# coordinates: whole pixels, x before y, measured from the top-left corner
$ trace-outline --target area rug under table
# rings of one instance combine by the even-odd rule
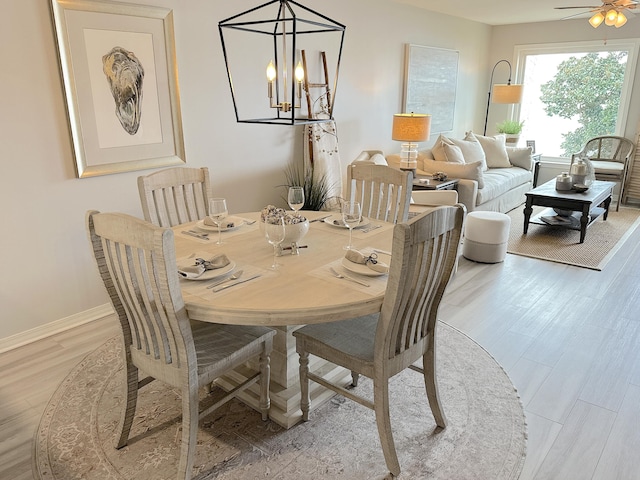
[[[640,224],[640,209],[634,208],[620,207],[619,211],[611,210],[606,221],[600,218],[587,228],[584,244],[579,243],[580,231],[565,228],[534,224],[529,224],[528,233],[523,235],[524,218],[523,205],[507,213],[511,218],[510,236],[507,249],[508,253],[597,270],[602,270],[611,258]],[[540,207],[534,207],[532,217],[544,209]]]
[[[402,472],[401,478],[412,479],[503,480],[519,478],[525,456],[526,425],[519,397],[507,375],[491,356],[470,338],[441,322],[437,335],[439,357],[438,376],[443,404],[449,423],[446,429],[437,431],[427,403],[422,376],[410,369],[394,377],[390,383],[392,424]],[[122,401],[120,384],[122,377],[119,339],[113,338],[85,358],[65,379],[46,407],[35,440],[35,458],[37,474],[43,480],[175,479],[179,451],[180,433],[180,400],[177,392],[155,381],[142,389],[129,445],[118,451],[113,447]],[[258,413],[234,400],[200,422],[194,472],[198,479],[241,479],[270,478],[286,480],[315,479],[381,479],[387,475],[373,411],[341,397],[336,398],[312,412],[309,421],[286,430],[269,421],[262,422]],[[362,377],[358,390],[371,394],[371,382]]]

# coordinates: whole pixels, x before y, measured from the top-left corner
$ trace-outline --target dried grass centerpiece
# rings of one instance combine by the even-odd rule
[[[298,242],[305,236],[309,229],[309,222],[307,218],[296,212],[292,213],[272,205],[268,205],[262,209],[261,214],[260,228],[264,235],[264,223],[276,223],[283,218],[285,225],[285,237],[283,241],[280,245],[280,250],[291,250],[291,254],[295,255],[299,254],[299,247]]]

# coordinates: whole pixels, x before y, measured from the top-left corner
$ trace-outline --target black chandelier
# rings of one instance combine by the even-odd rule
[[[345,26],[292,0],[274,0],[228,18],[219,22],[219,31],[237,123],[249,123],[292,125],[324,122],[333,119],[333,110],[345,30]],[[319,80],[311,83],[310,76]]]

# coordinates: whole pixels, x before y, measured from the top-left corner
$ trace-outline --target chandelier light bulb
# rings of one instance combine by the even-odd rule
[[[298,82],[302,82],[304,79],[305,74],[301,62],[299,61],[295,69],[295,77]]]
[[[270,62],[267,67],[266,72],[267,78],[269,82],[273,82],[275,80],[276,76],[276,70],[273,61],[270,61]]]

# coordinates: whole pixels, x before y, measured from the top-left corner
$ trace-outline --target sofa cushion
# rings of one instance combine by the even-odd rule
[[[482,166],[482,162],[477,162],[462,164],[447,162],[441,162],[434,160],[423,158],[423,169],[430,174],[437,172],[444,172],[449,178],[468,179],[477,181],[479,190],[480,189],[484,188],[484,183]]]
[[[499,134],[492,137],[475,134],[473,132],[469,132],[466,138],[474,138],[479,142],[485,154],[487,166],[489,168],[507,168],[512,166],[509,160],[506,148],[506,135],[502,134]]]
[[[507,152],[510,163],[514,166],[526,169],[527,170],[532,170],[532,161],[531,157],[532,153],[532,147],[517,148],[519,147],[507,147]]]
[[[445,156],[447,162],[453,163],[464,164],[466,163],[461,148],[455,145],[450,145],[446,143],[443,143],[443,148]]]
[[[486,157],[481,145],[476,139],[465,139],[461,140],[457,139],[450,139],[452,143],[460,148],[464,157],[465,163],[473,163],[479,161],[481,162],[483,171],[487,171]]]
[[[532,173],[528,170],[517,167],[511,167],[509,168],[502,168],[490,169],[484,173],[484,188],[478,191],[476,205],[480,205],[492,200],[509,191],[522,185],[532,181]]]
[[[449,161],[445,149],[445,145],[457,146],[461,150],[464,163],[473,163],[479,161],[482,163],[483,170],[487,170],[486,157],[479,142],[475,138],[457,139],[450,138],[440,134],[435,143],[431,151],[433,158],[437,161],[445,162]],[[453,158],[458,158],[454,156]]]

